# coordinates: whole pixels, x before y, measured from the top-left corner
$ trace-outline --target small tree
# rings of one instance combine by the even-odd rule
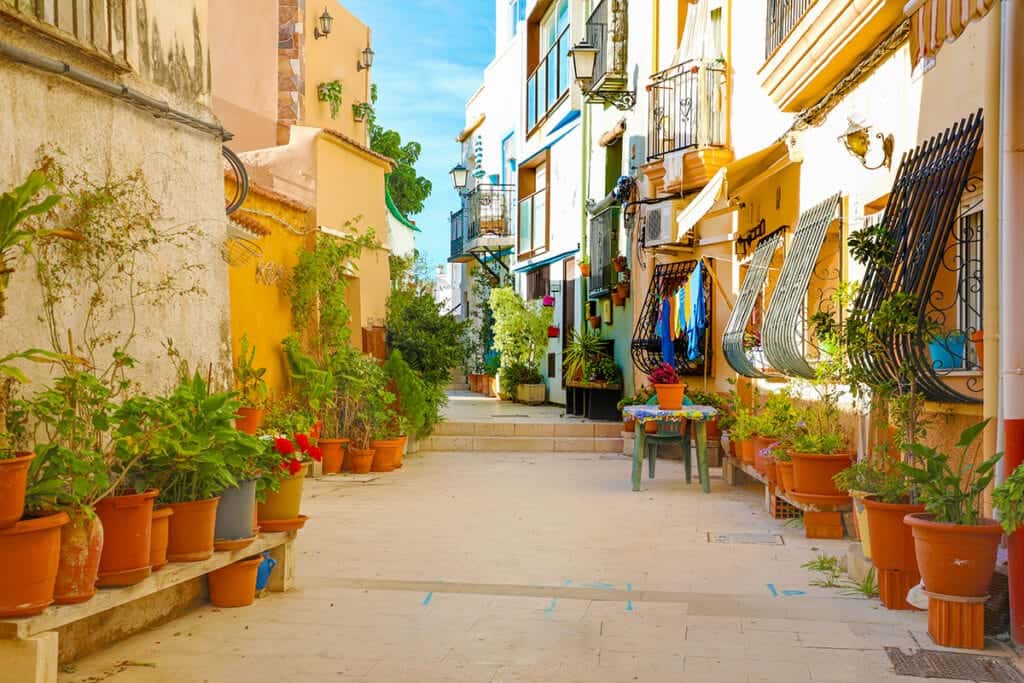
[[[539,302],[526,303],[511,287],[493,289],[490,295],[489,304],[494,316],[494,348],[502,354],[502,366],[518,364],[535,368],[539,366],[541,356],[547,348],[548,340],[547,331],[553,320],[553,308],[540,306]]]

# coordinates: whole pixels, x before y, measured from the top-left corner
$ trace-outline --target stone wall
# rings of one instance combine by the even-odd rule
[[[285,144],[289,141],[290,127],[303,120],[302,103],[302,96],[304,92],[303,61],[304,38],[303,25],[305,10],[305,0],[279,0],[278,87],[278,144]]]

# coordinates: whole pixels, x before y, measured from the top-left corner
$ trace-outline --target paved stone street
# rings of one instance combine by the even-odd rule
[[[629,459],[614,453],[429,453],[409,458],[404,469],[361,484],[339,478],[309,482],[304,511],[313,518],[300,535],[296,591],[262,598],[252,608],[236,610],[206,608],[125,641],[77,664],[60,678],[66,683],[328,681],[663,681],[776,682],[916,681],[893,674],[883,647],[930,647],[924,614],[887,612],[878,603],[811,586],[802,564],[820,551],[843,556],[847,542],[805,540],[802,530],[771,519],[761,506],[760,489],[734,489],[715,478],[710,496],[684,483],[681,464],[661,460],[655,482],[644,478],[644,491],[632,493],[629,484]],[[708,535],[733,532],[780,534],[784,545],[710,544]],[[462,398],[452,403],[450,414],[459,419],[484,418],[497,403]],[[532,419],[558,419],[558,410],[511,407]]]

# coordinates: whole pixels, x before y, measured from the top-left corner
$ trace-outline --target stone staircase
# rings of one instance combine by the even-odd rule
[[[435,429],[434,434],[421,442],[420,450],[426,452],[454,452],[509,453],[544,452],[588,453],[622,453],[623,447],[620,423],[553,421],[517,421],[496,419],[488,421],[461,421],[441,422]]]
[[[469,386],[467,378],[461,368],[453,368],[451,371],[451,379],[449,384],[446,388],[446,391],[450,392],[457,391],[469,391]]]

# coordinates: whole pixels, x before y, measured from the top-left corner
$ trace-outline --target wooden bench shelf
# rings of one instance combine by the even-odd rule
[[[58,648],[58,632],[88,620],[91,629],[97,623],[96,616],[105,624],[116,622],[112,615],[121,609],[131,609],[133,604],[196,580],[216,570],[236,562],[268,551],[278,563],[271,574],[268,591],[285,591],[292,587],[294,572],[294,540],[297,532],[262,533],[246,548],[233,551],[216,552],[210,559],[199,562],[169,564],[138,584],[126,588],[99,589],[93,598],[81,604],[50,607],[40,615],[14,619],[0,619],[0,661],[4,662],[2,680],[33,683],[57,683],[58,660],[70,649]],[[117,626],[112,624],[110,642],[131,635],[117,631]],[[103,633],[91,633],[99,639],[103,639]],[[92,630],[103,630],[102,624]],[[4,678],[10,672],[12,679]],[[153,621],[160,621],[160,614]]]

